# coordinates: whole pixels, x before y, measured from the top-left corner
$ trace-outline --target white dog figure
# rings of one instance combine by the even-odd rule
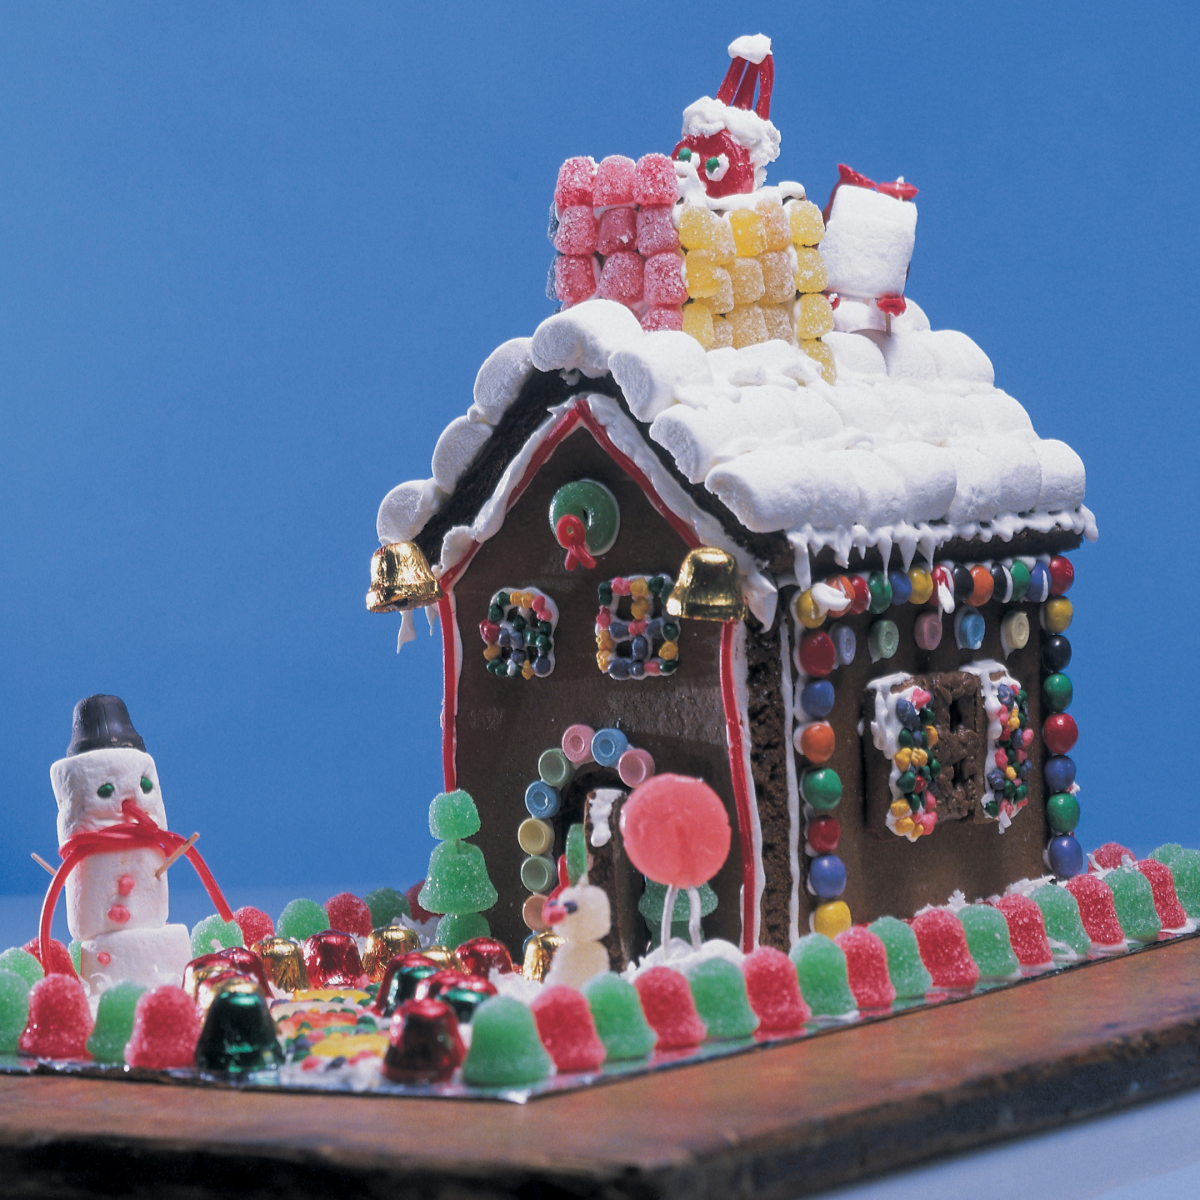
[[[547,986],[563,985],[578,989],[595,976],[608,971],[610,966],[608,951],[599,940],[609,933],[611,926],[611,914],[608,896],[604,889],[582,882],[566,888],[554,898],[547,901],[542,910],[543,918],[556,934],[564,938],[564,943],[556,951],[544,981]]]

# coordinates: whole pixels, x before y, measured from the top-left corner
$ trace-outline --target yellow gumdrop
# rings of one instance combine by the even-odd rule
[[[843,901],[836,900],[820,904],[813,914],[812,925],[814,931],[832,939],[851,927],[852,921],[850,910]]]
[[[522,594],[522,603],[521,607],[525,610],[531,610],[533,606],[535,598],[535,594],[531,591],[528,591]]]
[[[712,310],[704,304],[698,303],[690,303],[685,306],[682,313],[683,325],[683,331],[695,339],[706,349],[712,348],[713,340],[713,319]]]
[[[904,835],[913,832],[914,828],[918,828],[910,816],[906,816],[898,818],[894,823],[894,832]],[[904,802],[903,807],[911,812],[911,808]]]
[[[912,755],[912,749],[905,747],[899,750],[894,757],[893,761],[898,770],[902,772],[906,771],[911,763]]]
[[[484,652],[485,661],[492,661],[498,657],[502,652],[501,647],[494,643],[486,646]]]
[[[832,331],[834,326],[833,313],[828,298],[821,294],[806,294],[801,297],[795,308],[796,328],[797,338],[802,340],[817,339]]]
[[[728,267],[731,278],[735,305],[749,304],[754,303],[763,297],[765,289],[762,267],[757,259],[738,257]]]
[[[759,304],[767,327],[768,340],[779,340],[790,343],[794,342],[792,307],[791,303],[779,304],[765,304]]]
[[[931,573],[923,568],[915,567],[909,570],[908,575],[912,590],[910,597],[910,603],[917,605],[923,605],[930,599],[933,593],[933,583]]]
[[[667,641],[662,644],[658,651],[658,657],[666,661],[672,661],[678,657],[678,646],[676,642]]]
[[[1018,714],[1014,713],[1009,719],[1007,723],[1007,727],[1010,731],[1019,727],[1020,723],[1020,719]]]
[[[1064,597],[1055,597],[1048,600],[1043,604],[1041,612],[1041,624],[1046,631],[1057,634],[1065,631],[1070,626],[1073,615],[1072,601]]]
[[[816,293],[824,291],[828,284],[828,276],[824,259],[819,250],[807,247],[800,247],[796,249],[797,267],[794,277],[795,289],[802,293]]]
[[[756,211],[762,219],[763,230],[766,249],[770,251],[786,250],[792,240],[790,222],[779,201],[763,199],[756,206]]]
[[[633,597],[642,598],[650,594],[647,582],[644,577],[636,577],[629,580],[630,586],[630,592]]]
[[[733,344],[733,338],[732,329],[728,320],[723,316],[714,315],[713,322],[713,340],[711,349],[732,348]]]
[[[733,259],[737,251],[730,222],[706,208],[686,206],[681,215],[678,230],[681,245],[687,250],[697,249],[711,251],[718,262],[724,263]]]
[[[898,820],[903,819],[909,819],[911,822],[911,807],[906,800],[894,800],[890,807],[890,812],[892,816]]]
[[[790,203],[787,208],[793,242],[798,246],[815,246],[823,239],[825,228],[820,209],[812,202],[805,200]]]
[[[733,237],[738,256],[753,257],[767,249],[762,218],[758,213],[748,209],[736,209],[729,214],[729,221]]]
[[[810,590],[806,589],[798,594],[793,604],[793,610],[798,621],[806,628],[814,629],[819,627],[826,621],[826,613],[819,608],[813,598]]]
[[[819,340],[798,339],[799,348],[820,365],[822,377],[827,384],[834,384],[837,380],[837,370],[833,354],[829,347]]]
[[[740,349],[746,346],[758,344],[767,341],[767,328],[762,312],[756,304],[737,305],[729,315],[729,322],[732,327],[734,348]]]
[[[603,629],[597,635],[597,649],[603,651],[608,651],[614,649],[615,644],[611,632],[607,629]]]
[[[928,758],[927,752],[921,748],[912,748],[910,761],[913,766],[918,768],[926,765]]]
[[[796,291],[794,273],[789,253],[785,251],[768,251],[760,255],[758,261],[762,270],[764,282],[764,300],[769,303],[784,303],[794,299]]]
[[[697,250],[688,252],[685,263],[686,284],[689,296],[695,299],[703,299],[717,296],[729,279],[729,272],[714,260],[711,252],[706,250]]]

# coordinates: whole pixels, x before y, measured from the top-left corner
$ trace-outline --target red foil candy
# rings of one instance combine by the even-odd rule
[[[427,1082],[448,1079],[461,1064],[465,1056],[465,1049],[454,1012],[443,1002],[433,999],[407,1001],[396,1012],[390,1029],[389,1046],[383,1061],[383,1074],[391,1081],[401,1083]]]
[[[203,966],[220,962],[227,963],[234,971],[256,981],[268,997],[272,994],[270,984],[260,957],[251,950],[244,947],[231,947],[212,954],[201,956],[188,965]]]
[[[515,973],[510,953],[503,943],[495,939],[487,937],[479,937],[467,941],[459,945],[455,951],[455,955],[464,971],[471,975],[487,978],[493,969],[505,975]]]
[[[369,980],[364,970],[356,941],[351,935],[336,931],[326,931],[312,935],[306,940],[303,947],[304,960],[310,988],[342,987],[364,988]]]

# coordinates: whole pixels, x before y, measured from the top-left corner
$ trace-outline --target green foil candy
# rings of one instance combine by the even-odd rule
[[[472,1022],[471,1045],[462,1068],[462,1079],[473,1086],[502,1087],[535,1083],[549,1076],[552,1069],[552,1060],[539,1039],[534,1016],[530,1009],[512,997],[495,996],[479,1006]]]
[[[1020,964],[1012,948],[1007,922],[1002,911],[987,905],[973,904],[958,910],[956,914],[966,933],[968,949],[982,976],[993,979],[1010,977],[1020,972]]]
[[[9,969],[0,969],[0,1054],[12,1055],[18,1052],[20,1038],[28,1019],[30,985],[23,976]]]
[[[1041,910],[1048,938],[1051,942],[1055,957],[1063,957],[1061,946],[1055,946],[1054,942],[1064,944],[1079,957],[1087,958],[1091,947],[1091,941],[1083,926],[1077,902],[1074,897],[1063,887],[1047,884],[1036,890],[1031,897]]]
[[[1161,922],[1154,903],[1151,884],[1136,868],[1130,867],[1111,871],[1104,876],[1104,881],[1112,891],[1118,920],[1127,938],[1140,941],[1155,941],[1161,931]]]
[[[129,981],[122,981],[109,988],[101,995],[94,1028],[87,1042],[87,1050],[96,1062],[119,1063],[124,1061],[125,1047],[131,1037],[137,1003],[146,988]]]
[[[728,1040],[750,1037],[758,1027],[759,1019],[750,1006],[743,973],[736,965],[724,958],[715,957],[701,961],[685,970],[697,1012],[707,1028],[707,1037],[714,1040]]]
[[[890,916],[884,916],[871,923],[867,928],[884,943],[887,953],[888,971],[898,999],[923,998],[932,986],[932,977],[921,959],[916,934],[906,922]]]
[[[796,969],[801,992],[814,1017],[827,1016],[840,1016],[855,1010],[856,1003],[848,983],[847,967],[844,953],[833,941],[821,934],[814,933],[802,937],[791,950],[790,957]]]
[[[264,997],[258,992],[224,991],[215,995],[208,1009],[196,1048],[196,1064],[200,1069],[223,1073],[240,1073],[277,1068],[283,1061],[283,1053],[277,1038],[275,1025]]]
[[[1172,871],[1177,897],[1190,918],[1200,918],[1200,852],[1184,848],[1177,844],[1165,844],[1154,851],[1150,857],[1165,864]]]
[[[590,1008],[597,1032],[606,1049],[606,1061],[638,1060],[647,1057],[655,1047],[657,1036],[646,1020],[636,988],[628,981],[612,973],[603,973],[588,981],[582,990]]]

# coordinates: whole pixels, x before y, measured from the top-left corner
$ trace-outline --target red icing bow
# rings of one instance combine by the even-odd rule
[[[587,569],[595,568],[595,559],[589,554],[586,544],[586,529],[584,523],[577,515],[565,514],[556,523],[555,532],[558,543],[567,550],[565,564],[566,570],[573,570],[578,563]]]

